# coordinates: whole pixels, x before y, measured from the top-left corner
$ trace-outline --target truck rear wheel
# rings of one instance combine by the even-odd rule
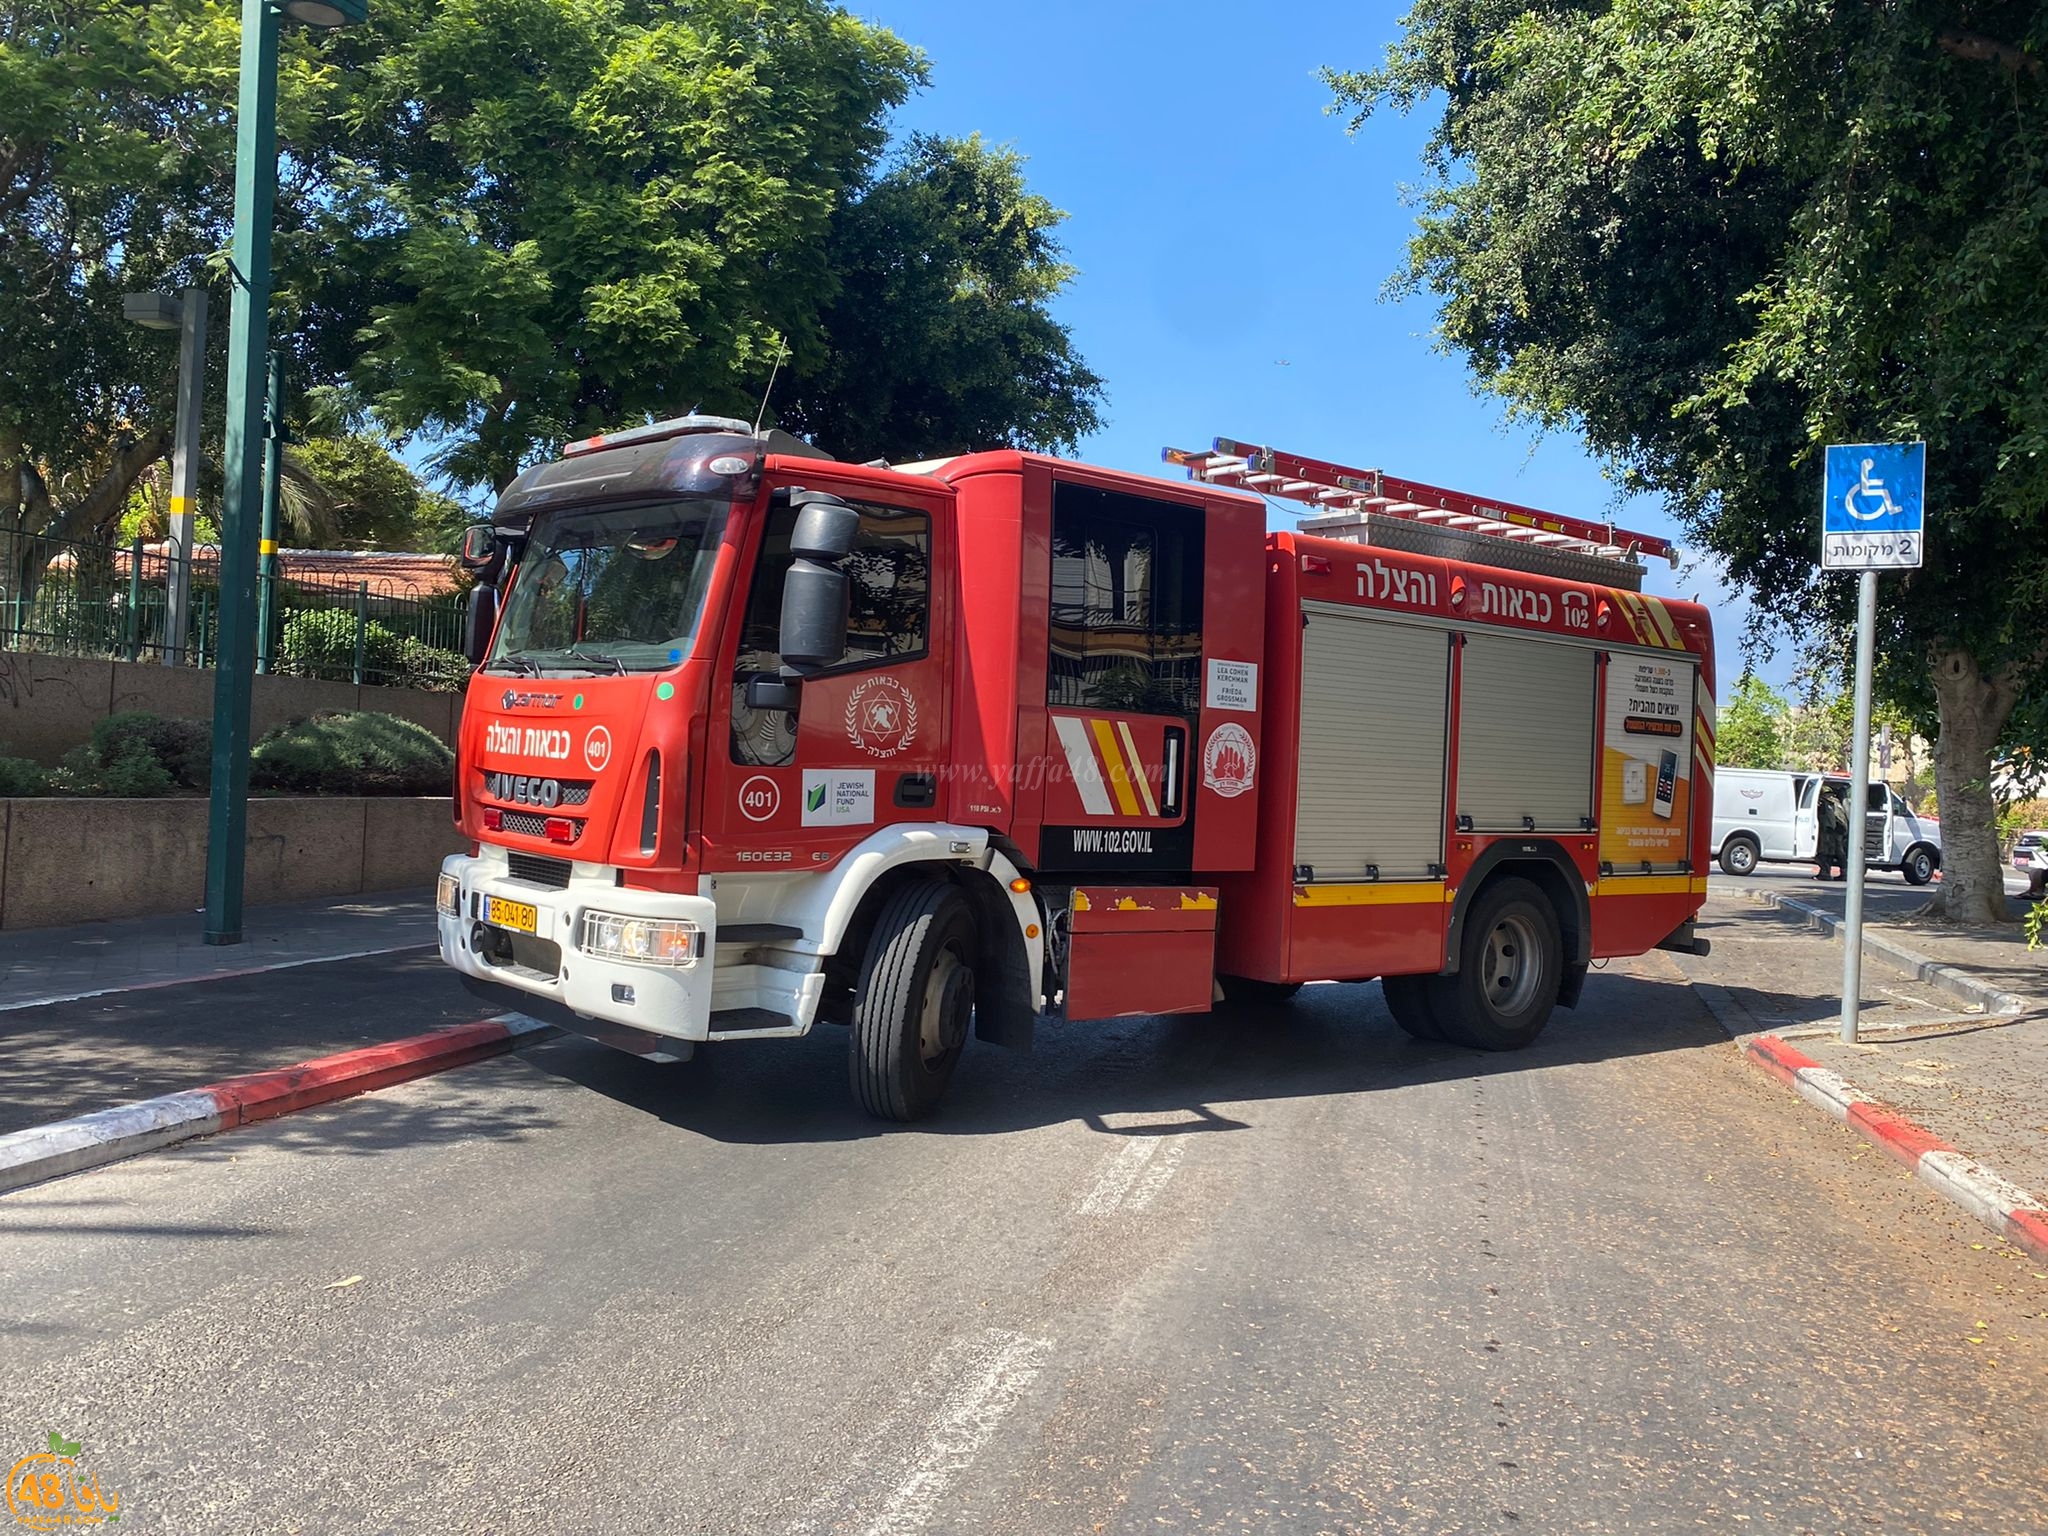
[[[849,1064],[853,1092],[866,1112],[886,1120],[911,1121],[931,1113],[942,1096],[966,1040],[974,1004],[976,935],[971,909],[960,892],[942,881],[917,881],[889,896],[871,933],[853,1014]]]
[[[1381,977],[1382,990],[1390,1012],[1398,1026],[1413,1038],[1428,1042],[1442,1041],[1445,1036],[1432,1011],[1429,983],[1436,978],[1413,975]]]
[[[1924,845],[1916,845],[1908,851],[1901,870],[1908,883],[1915,886],[1924,886],[1931,880],[1938,865],[1932,850]]]
[[[1551,1014],[1563,976],[1563,955],[1558,919],[1541,890],[1526,880],[1508,877],[1490,885],[1479,895],[1464,924],[1459,972],[1427,980],[1431,1013],[1447,1039],[1484,1051],[1518,1049],[1535,1041]]]

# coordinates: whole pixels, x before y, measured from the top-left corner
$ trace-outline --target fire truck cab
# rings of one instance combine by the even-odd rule
[[[1599,956],[1691,942],[1710,825],[1711,643],[1704,612],[1625,591],[1626,564],[1528,542],[1558,569],[1503,571],[1473,562],[1507,540],[1408,522],[1380,490],[1320,499],[1325,533],[1269,534],[1246,454],[1181,455],[1186,484],[1005,450],[895,468],[837,463],[785,435],[697,416],[586,441],[518,479],[464,549],[479,580],[455,805],[471,851],[446,860],[437,900],[442,955],[480,995],[656,1060],[686,1059],[699,1043],[774,1039],[844,1025],[855,1096],[875,1115],[909,1120],[934,1107],[969,1036],[1021,1048],[1040,1021],[1188,1011],[1285,994],[1305,981],[1383,979],[1396,1018],[1412,1032],[1494,1049],[1527,1043]]]

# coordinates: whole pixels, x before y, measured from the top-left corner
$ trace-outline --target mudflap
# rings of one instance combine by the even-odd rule
[[[1217,888],[1175,886],[1147,887],[1076,887],[1070,894],[1064,1014],[1070,1020],[1144,1014],[1207,1012],[1213,1002]]]

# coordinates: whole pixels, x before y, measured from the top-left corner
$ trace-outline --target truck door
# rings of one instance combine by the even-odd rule
[[[1057,484],[1053,506],[1047,699],[1049,723],[1038,867],[1043,870],[1126,874],[1193,867],[1192,792],[1197,725],[1202,709],[1204,521],[1200,510],[1075,484]],[[1232,771],[1251,773],[1248,761]]]
[[[943,500],[836,487],[811,479],[808,488],[835,491],[862,515],[855,548],[844,564],[851,591],[844,659],[801,681],[793,711],[749,704],[748,683],[756,678],[780,679],[779,626],[795,511],[777,497],[742,558],[746,575],[737,624],[729,625],[720,653],[728,685],[710,717],[704,819],[707,870],[791,870],[824,864],[887,824],[934,820],[939,773],[947,755],[947,693],[943,661],[934,655],[933,637],[950,632],[950,586],[935,574],[950,568],[950,523],[941,515]]]
[[[1793,857],[1797,859],[1812,859],[1817,852],[1818,840],[1817,800],[1822,780],[1816,777],[1807,780],[1802,787],[1794,820],[1794,836]]]

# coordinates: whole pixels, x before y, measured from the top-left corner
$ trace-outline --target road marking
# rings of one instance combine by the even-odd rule
[[[1170,1181],[1185,1154],[1187,1139],[1181,1135],[1131,1137],[1102,1169],[1079,1203],[1077,1213],[1084,1216],[1101,1215],[1121,1210],[1142,1210],[1148,1207]]]
[[[1143,1210],[1149,1207],[1173,1176],[1185,1154],[1187,1139],[1181,1136],[1166,1138],[1160,1151],[1143,1169],[1133,1186],[1124,1208],[1128,1210]]]
[[[60,1004],[119,994],[247,977],[296,967],[437,948],[437,940],[289,959],[266,964],[187,976],[135,982],[67,993],[52,994],[18,1001],[0,1002],[0,1012]]]
[[[907,1536],[925,1527],[940,1496],[989,1439],[1042,1367],[1052,1342],[990,1329],[968,1356],[964,1375],[947,1395],[923,1447],[907,1473],[887,1495],[875,1520],[864,1528],[865,1536]]]
[[[1103,1214],[1118,1208],[1139,1172],[1158,1150],[1158,1138],[1135,1137],[1126,1141],[1115,1156],[1103,1168],[1080,1202],[1079,1213],[1083,1215]]]

